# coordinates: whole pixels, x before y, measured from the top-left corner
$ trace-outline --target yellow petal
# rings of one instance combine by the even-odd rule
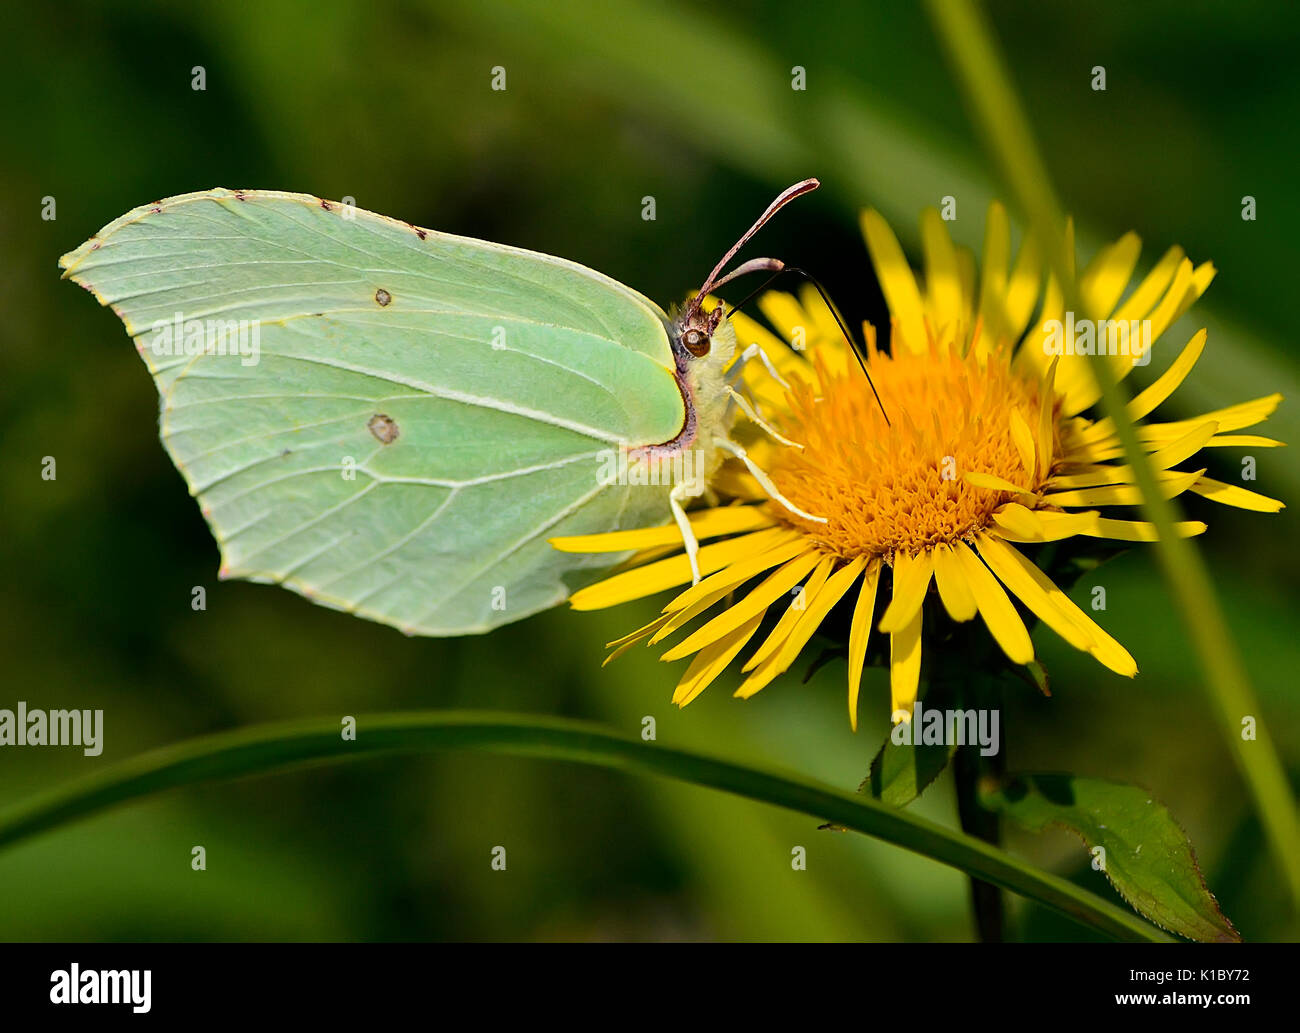
[[[1104,666],[1123,677],[1133,678],[1137,675],[1138,667],[1135,660],[1125,648],[1096,624],[1082,610],[1078,610],[1078,618],[1092,627],[1091,631],[1094,641],[1090,654]]]
[[[667,616],[661,616],[648,624],[621,638],[607,644],[606,648],[613,650],[602,660],[602,667],[606,666],[632,648],[652,635],[667,620]]]
[[[963,479],[974,486],[988,490],[1007,492],[1023,495],[1033,495],[1032,491],[1024,486],[1018,485],[995,475],[973,471],[963,474]]]
[[[1195,270],[1190,260],[1184,259],[1179,265],[1171,287],[1150,314],[1152,341],[1158,340],[1173,322],[1185,311],[1184,304],[1194,290],[1194,276]]]
[[[619,638],[605,644],[606,649],[618,649],[626,644],[639,642],[644,640],[652,634],[656,628],[660,627],[666,619],[664,616],[659,616],[649,623]]]
[[[901,629],[910,623],[913,616],[922,606],[933,574],[934,558],[930,550],[926,550],[913,557],[905,553],[896,554],[893,567],[893,587],[892,598],[878,625],[880,632],[891,633]]]
[[[979,316],[988,338],[981,338],[987,354],[988,340],[997,341],[1007,336],[1008,317],[1006,309],[1007,278],[1010,253],[1010,227],[1005,208],[996,200],[990,204],[986,220],[979,306]]]
[[[989,529],[1005,540],[1027,543],[1036,543],[1059,540],[1088,532],[1087,528],[1093,524],[1097,515],[1095,511],[1084,513],[1064,513],[1048,511],[1030,511],[1019,507],[1023,512],[1011,513],[1009,505],[994,513],[994,528]],[[1027,525],[1031,520],[1033,525],[1031,531]]]
[[[1191,428],[1188,433],[1151,453],[1148,460],[1154,470],[1163,471],[1189,458],[1201,449],[1218,431],[1218,422],[1208,421],[1198,427]]]
[[[777,336],[761,323],[742,312],[736,312],[727,318],[736,333],[738,347],[736,351],[737,357],[749,343],[759,344],[780,372],[801,367],[804,363],[790,348],[788,340]],[[765,294],[758,304],[762,311],[767,297]],[[790,295],[783,295],[789,299]]]
[[[1015,533],[1026,541],[1041,541],[1043,526],[1035,513],[1026,507],[1017,503],[1007,503],[994,512],[993,517],[994,522],[1004,529]]]
[[[1094,377],[1084,363],[1095,361],[1108,361],[1117,380],[1123,380],[1139,362],[1131,355],[1112,355],[1097,359],[1089,356],[1075,356],[1071,364],[1071,380],[1061,388],[1064,399],[1062,411],[1067,416],[1073,415],[1095,403],[1100,396]],[[1171,285],[1160,302],[1150,314],[1150,340],[1153,345],[1196,297],[1196,273],[1190,261],[1181,259]]]
[[[975,300],[974,292],[976,277],[976,262],[974,254],[971,249],[964,246],[956,246],[955,251],[962,294],[961,308],[963,312],[972,312]]]
[[[827,362],[835,372],[842,372],[845,367],[844,361],[848,356],[848,349],[851,347],[827,303],[811,284],[806,284],[800,287],[800,298],[804,311],[812,317],[813,325],[810,329],[815,339],[820,356],[824,359],[829,359],[832,354],[840,356],[840,362]]]
[[[792,590],[817,564],[821,558],[817,552],[809,550],[787,562],[736,603],[695,631],[682,642],[664,654],[662,660],[669,661],[680,659],[702,649],[727,635],[756,615],[761,617],[769,606]]]
[[[1209,421],[1218,422],[1220,434],[1246,428],[1267,419],[1276,409],[1282,399],[1280,392],[1269,395],[1250,400],[1184,420],[1161,424],[1147,425],[1138,429],[1140,439],[1144,441],[1156,439],[1167,440],[1185,433],[1194,426]]]
[[[1180,247],[1174,246],[1169,249],[1156,264],[1115,314],[1115,319],[1126,321],[1146,318],[1157,303],[1172,281],[1184,258],[1184,252]]]
[[[750,639],[761,623],[763,615],[760,613],[721,639],[717,640],[696,655],[676,687],[672,702],[683,708],[700,694],[724,670]]]
[[[1041,309],[1038,315],[1038,320],[1022,342],[1015,355],[1016,368],[1022,370],[1044,370],[1048,363],[1048,357],[1043,347],[1050,334],[1049,324],[1061,322],[1065,319],[1064,297],[1054,272],[1050,272],[1048,276]],[[1074,255],[1073,222],[1067,219],[1065,250],[1069,274],[1073,275]]]
[[[733,591],[733,586],[723,585],[697,599],[689,605],[680,609],[665,609],[662,614],[665,622],[650,638],[648,645],[654,645],[670,636],[720,601]]]
[[[797,336],[806,341],[814,334],[813,322],[794,296],[788,293],[777,291],[767,291],[760,296],[757,303],[764,316],[777,330],[787,343]]]
[[[1206,447],[1263,447],[1268,448],[1285,446],[1285,442],[1257,435],[1216,435],[1206,442]]]
[[[784,380],[789,384],[801,377],[807,378],[811,376],[809,365],[800,353],[796,353],[789,344],[770,332],[761,324],[739,311],[729,316],[729,321],[736,331],[737,343],[736,353],[737,359],[750,344],[758,345]],[[786,387],[770,373],[761,361],[746,363],[743,374],[744,386],[748,389],[759,408],[766,412],[779,411],[785,407]],[[758,301],[761,309],[766,299],[766,295]],[[793,302],[789,295],[780,295],[789,301]],[[734,362],[728,369],[734,369]]]
[[[975,599],[981,617],[996,641],[1013,663],[1027,664],[1034,658],[1033,647],[1027,629],[1003,589],[986,566],[964,542],[959,541],[953,544],[954,553],[961,563],[971,592]]]
[[[1184,267],[1181,263],[1174,280],[1174,285],[1150,315],[1151,327],[1150,334],[1153,342],[1159,339],[1177,320],[1181,318],[1204,292],[1214,277],[1216,271],[1211,263],[1207,262],[1192,269],[1181,292],[1179,289],[1183,282]],[[1110,360],[1121,380],[1134,368],[1135,363],[1128,357],[1111,355]]]
[[[1235,486],[1202,476],[1191,487],[1192,491],[1212,501],[1237,508],[1260,512],[1277,512],[1286,507],[1281,501]]]
[[[1045,496],[1045,501],[1053,505],[1065,507],[1088,507],[1108,505],[1140,505],[1143,499],[1141,489],[1135,484],[1118,484],[1049,494]],[[1164,471],[1158,477],[1161,494],[1166,498],[1173,498],[1192,487],[1204,473],[1204,469],[1192,472]]]
[[[919,677],[921,661],[921,636],[923,609],[918,608],[908,624],[890,635],[891,714],[895,724],[900,720],[910,720],[912,709],[918,694]]]
[[[825,556],[821,560],[800,591],[796,593],[768,637],[743,666],[742,672],[748,673],[769,658],[784,641],[825,584],[836,561],[834,557]]]
[[[834,338],[824,341],[817,316],[809,311],[791,294],[770,290],[758,298],[758,305],[763,314],[791,345],[781,350],[792,360],[784,364],[777,363],[778,370],[788,379],[805,374],[809,367],[806,355],[815,347],[830,369],[837,371],[846,367],[848,359],[847,351],[840,347],[838,329]],[[759,363],[747,382],[761,387],[756,393],[761,404],[778,408],[784,404],[784,388],[778,394],[770,377]]]
[[[592,553],[621,552],[666,545],[682,543],[681,531],[674,522],[663,526],[590,535],[549,538],[549,543],[557,550],[568,553]],[[772,526],[775,522],[762,506],[745,505],[706,509],[689,514],[688,518],[696,538],[702,539]]]
[[[1123,520],[1097,517],[1090,526],[1079,533],[1087,536],[1125,541],[1146,542],[1157,541],[1156,526],[1148,522]],[[1188,537],[1198,535],[1205,532],[1207,525],[1200,521],[1180,521],[1173,524],[1175,533],[1180,537]]]
[[[1186,301],[1183,310],[1174,318],[1176,319],[1186,312],[1195,299],[1202,296],[1218,273],[1212,262],[1205,262],[1196,268],[1194,278],[1195,291],[1192,300]]]
[[[1040,389],[1040,407],[1036,441],[1038,462],[1044,471],[1051,469],[1055,451],[1056,400],[1057,396],[1056,380],[1059,358],[1053,357],[1043,377]]]
[[[851,622],[848,663],[848,703],[851,728],[856,732],[858,701],[863,669],[869,640],[881,565],[880,560],[872,561],[865,572]]]
[[[1078,285],[1088,318],[1099,320],[1107,318],[1113,311],[1131,278],[1141,250],[1141,242],[1137,235],[1130,232],[1111,244],[1101,249],[1080,275]]]
[[[1015,355],[1014,361],[1017,371],[1036,371],[1040,376],[1049,363],[1049,355],[1045,346],[1052,335],[1051,324],[1063,322],[1064,316],[1064,300],[1054,275],[1049,273],[1043,297],[1043,305],[1037,321],[1026,335]]]
[[[617,574],[580,590],[571,597],[570,604],[576,610],[600,609],[647,596],[691,582],[692,574],[687,556],[682,554]],[[796,537],[799,533],[783,528],[770,528],[702,547],[697,556],[701,574],[713,573],[737,560]]]
[[[1072,466],[1068,468],[1071,472],[1058,474],[1052,477],[1047,486],[1047,491],[1059,493],[1071,490],[1109,485],[1132,484],[1136,482],[1136,476],[1131,466],[1096,464],[1083,466]],[[1049,494],[1045,496],[1055,503],[1057,495]]]
[[[1016,549],[990,535],[977,535],[976,542],[980,555],[1000,581],[1024,603],[1026,607],[1075,648],[1085,652],[1091,647],[1091,636],[1078,626],[1070,613],[1071,608],[1063,607],[1061,601],[1070,602],[1063,591]]]
[[[734,589],[750,579],[803,553],[807,548],[806,542],[796,534],[779,539],[774,545],[767,548],[753,551],[751,555],[734,562],[701,581],[673,599],[664,608],[664,612],[678,611],[694,605],[697,601],[721,588]]]
[[[1104,665],[1123,676],[1132,677],[1136,674],[1137,666],[1130,654],[1081,610],[1035,566],[1016,550],[1008,546],[1001,547],[990,538],[987,543],[981,541],[981,551],[986,560],[995,557],[990,566],[1030,609],[1076,648],[1084,648]],[[1087,645],[1079,647],[1077,633],[1087,637]],[[1042,613],[1036,606],[1043,606]]]
[[[1258,403],[1245,403],[1247,408],[1236,410],[1224,409],[1198,418],[1162,424],[1147,424],[1136,428],[1139,441],[1146,449],[1158,449],[1186,434],[1208,419],[1213,419],[1219,424],[1220,432],[1206,441],[1204,447],[1232,446],[1253,447],[1275,447],[1286,444],[1263,436],[1223,434],[1222,430],[1252,425],[1265,418]],[[1113,436],[1095,443],[1073,448],[1070,453],[1068,466],[1072,467],[1105,461],[1123,456],[1124,450],[1118,439]]]
[[[1022,337],[1032,315],[1034,305],[1037,300],[1042,279],[1042,264],[1034,238],[1028,234],[1024,239],[1007,287],[1005,307],[1008,321],[1007,334],[1013,341]]]
[[[931,207],[923,211],[921,219],[921,231],[926,270],[925,279],[929,311],[937,332],[950,329],[964,322],[966,314],[962,304],[962,286],[956,251],[947,229],[937,210]]]
[[[935,579],[941,599],[947,611],[954,620],[962,622],[972,619],[977,613],[976,601],[969,587],[962,565],[947,544],[941,543],[933,549]]]
[[[873,264],[892,317],[897,323],[902,341],[893,344],[901,343],[915,353],[923,352],[928,346],[922,301],[914,277],[895,235],[886,222],[875,210],[869,209],[862,214],[861,223]]]
[[[1138,421],[1150,413],[1170,396],[1184,380],[1201,356],[1206,342],[1206,332],[1203,328],[1194,335],[1174,362],[1153,382],[1128,402],[1126,409],[1131,420]],[[1079,437],[1086,442],[1097,442],[1114,436],[1114,422],[1109,416],[1086,428]]]
[[[762,664],[755,669],[734,694],[739,698],[749,698],[790,667],[825,618],[858,578],[866,562],[865,557],[857,557],[830,576],[815,597],[807,604],[803,613],[779,648]]]
[[[1034,440],[1034,436],[1018,408],[1011,408],[1010,413],[1010,429],[1012,438],[1021,460],[1022,465],[1026,473],[1026,479],[1028,483],[1033,483],[1036,477],[1036,460]]]
[[[1188,433],[1150,454],[1149,461],[1159,480],[1168,480],[1182,475],[1167,468],[1182,462],[1196,453],[1213,437],[1217,430],[1218,424],[1211,422],[1195,428]],[[1053,477],[1049,483],[1051,489],[1079,488],[1112,484],[1136,483],[1136,474],[1131,466],[1114,466],[1094,465],[1066,474]]]
[[[1134,397],[1129,403],[1127,409],[1130,418],[1136,421],[1146,416],[1172,395],[1183,382],[1201,356],[1207,339],[1207,331],[1202,329],[1193,336],[1173,363],[1154,381]]]

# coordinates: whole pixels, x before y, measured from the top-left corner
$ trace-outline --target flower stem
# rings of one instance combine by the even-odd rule
[[[1001,837],[1000,820],[998,815],[981,807],[978,801],[978,782],[985,772],[984,758],[980,757],[978,744],[958,747],[954,762],[959,820],[963,832],[995,846],[1000,846]],[[1002,891],[996,886],[972,876],[970,880],[971,898],[977,929],[982,943],[1004,942],[1004,911]],[[1002,755],[1000,751],[989,760],[999,761]]]
[[[959,822],[964,833],[997,847],[1001,846],[1001,816],[981,806],[979,799],[979,786],[982,779],[992,777],[1000,781],[1006,770],[1005,734],[990,755],[985,756],[979,742],[965,743],[957,748],[953,760]],[[1002,661],[984,638],[978,638],[966,649],[958,651],[971,666],[964,669],[961,663],[944,663],[941,670],[957,690],[954,695],[962,709],[978,712],[1000,710],[1002,699],[1001,684],[1006,675],[997,673]],[[1003,894],[999,887],[972,875],[969,879],[973,912],[980,941],[988,943],[1004,942],[1005,934],[1005,912]]]

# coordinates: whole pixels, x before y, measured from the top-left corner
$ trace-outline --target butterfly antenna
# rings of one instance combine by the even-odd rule
[[[846,324],[821,283],[810,273],[799,267],[786,265],[774,259],[760,259],[746,265],[753,268],[740,267],[725,279],[747,272],[770,270],[771,274],[741,302],[731,307],[727,313],[728,319],[765,290],[782,275],[789,274],[798,276],[812,285],[832,315],[864,374],[888,426],[893,426],[867,368],[862,349],[848,331]]]
[[[780,209],[793,200],[820,187],[820,181],[815,178],[808,178],[788,187],[777,196],[760,216],[715,266],[694,297],[688,304],[688,312],[698,312],[704,297],[710,293],[718,283],[721,272],[737,253]]]

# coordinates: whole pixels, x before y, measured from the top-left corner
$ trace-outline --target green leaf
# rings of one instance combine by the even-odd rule
[[[759,769],[631,738],[587,722],[486,712],[432,711],[358,716],[355,740],[343,740],[337,718],[274,723],[203,737],[130,758],[0,813],[0,848],[123,802],[177,787],[277,771],[307,764],[358,758],[370,754],[470,748],[654,774],[717,789],[815,817],[825,817],[848,828],[877,837],[1033,899],[1119,940],[1164,941],[1167,937],[1138,918],[1060,878],[1037,869],[985,843],[875,801],[791,774]]]
[[[946,767],[957,750],[953,736],[947,736],[948,744],[900,744],[894,740],[894,732],[892,728],[870,766],[868,776],[859,787],[859,793],[868,793],[876,799],[895,807],[905,807],[920,795]],[[921,704],[927,709],[947,709],[953,694],[950,682],[934,682]]]
[[[921,794],[947,766],[956,750],[956,745],[899,745],[888,736],[872,762],[868,775],[859,788],[859,792],[868,793],[876,799],[893,807],[905,807]]]
[[[989,788],[981,793],[981,803],[1035,832],[1055,824],[1078,834],[1090,849],[1102,848],[1103,871],[1122,897],[1140,913],[1165,928],[1195,941],[1240,942],[1240,936],[1219,908],[1205,882],[1187,836],[1165,807],[1142,788],[1110,781],[1062,774],[1021,774],[999,788]]]
[[[1034,659],[1028,664],[1010,668],[1011,673],[1046,697],[1051,697],[1049,674],[1044,664],[1039,659]]]

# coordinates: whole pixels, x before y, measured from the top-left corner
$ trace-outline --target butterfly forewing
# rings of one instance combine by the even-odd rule
[[[280,583],[314,599],[415,633],[439,635],[485,630],[562,601],[596,558],[555,552],[547,537],[608,531],[668,515],[646,511],[656,498],[598,478],[606,456],[621,445],[657,443],[676,436],[685,417],[662,313],[639,294],[598,273],[552,257],[426,230],[306,195],[220,190],[186,195],[134,210],[61,260],[65,270],[122,318],[159,386],[161,436],[222,547],[223,575]]]

